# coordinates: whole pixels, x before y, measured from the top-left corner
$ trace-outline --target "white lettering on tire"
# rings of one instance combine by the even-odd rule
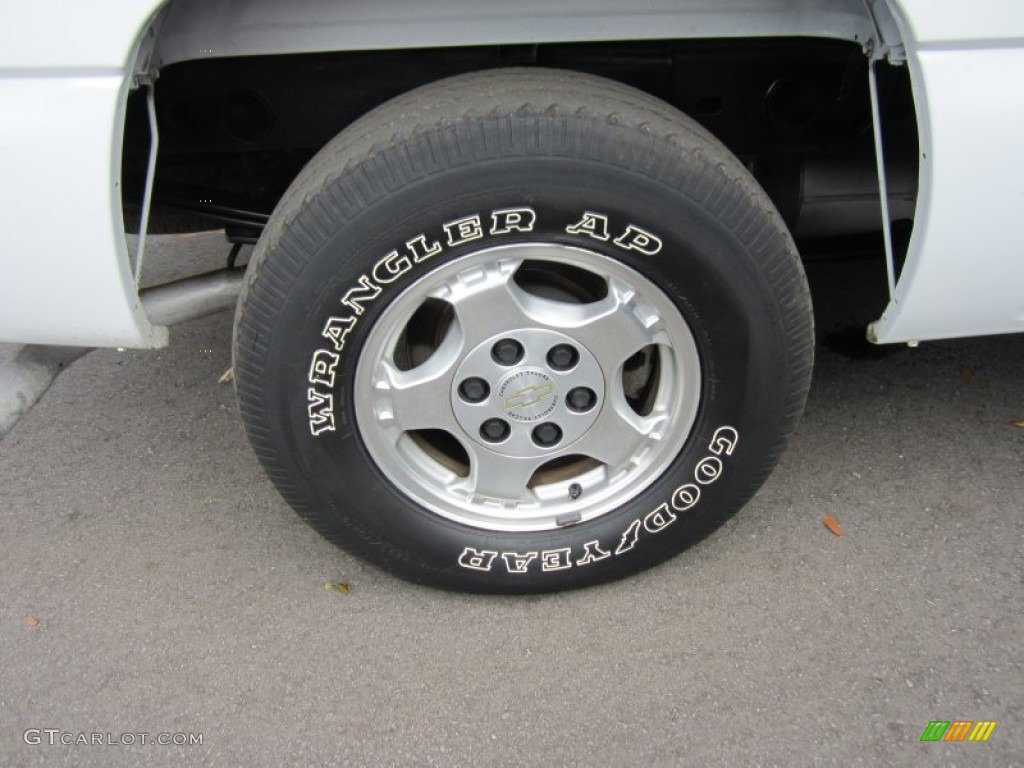
[[[602,560],[612,556],[612,552],[602,549],[598,540],[595,540],[584,543],[584,553],[582,557],[576,561],[576,566],[584,566],[594,562]]]
[[[364,275],[359,278],[359,285],[348,290],[341,299],[341,303],[355,312],[356,315],[362,315],[364,311],[363,303],[369,303],[378,297],[382,291],[378,284],[373,283],[369,276]]]
[[[657,254],[662,248],[663,244],[661,239],[652,233],[633,224],[628,224],[625,230],[612,243],[623,250],[634,251],[650,256]],[[586,210],[579,221],[566,227],[565,231],[570,234],[586,236],[598,241],[605,242],[610,239],[609,220],[606,215]]]
[[[505,552],[500,554],[505,562],[509,573],[524,574],[528,572],[529,563],[538,556],[538,552],[529,552],[522,554],[515,552]]]
[[[322,385],[328,389],[333,389],[335,378],[335,369],[341,357],[327,349],[318,349],[313,356],[308,377],[309,383]]]
[[[631,522],[627,529],[623,533],[619,544],[614,553],[618,555],[630,550],[635,546],[639,538],[642,520],[636,519]]]
[[[511,208],[492,211],[491,215],[492,223],[490,235],[505,234],[515,231],[524,232],[532,232],[536,219],[536,214],[531,208]]]
[[[683,512],[687,511],[692,508],[698,503],[701,493],[700,487],[696,485],[688,483],[677,488],[672,495],[671,502],[673,508],[678,511]]]
[[[346,338],[355,325],[357,317],[346,317],[342,318],[333,316],[328,318],[321,335],[331,341],[334,347],[335,351],[340,352],[343,350]],[[319,351],[314,352],[314,357]]]
[[[708,485],[716,481],[720,476],[723,469],[722,460],[714,456],[709,456],[701,460],[695,469],[695,478],[700,485]]]
[[[658,533],[676,521],[677,517],[670,509],[668,503],[664,503],[643,518],[644,528],[650,533]]]
[[[459,565],[465,568],[482,571],[490,571],[494,560],[498,555],[498,551],[484,550],[478,550],[470,547],[466,547],[459,559]]]
[[[439,254],[443,249],[439,241],[435,241],[427,246],[426,235],[420,235],[406,242],[406,247],[410,255],[412,256],[415,263],[419,263]]]
[[[447,234],[449,246],[456,246],[471,241],[483,238],[484,234],[479,215],[472,215],[444,224],[443,228]]]
[[[320,393],[311,387],[307,392],[309,423],[312,434],[316,436],[325,431],[335,431],[333,397],[330,393]]]
[[[613,242],[624,250],[633,250],[649,256],[657,254],[662,249],[662,240],[651,233],[630,224],[625,232]]]
[[[555,550],[543,551],[541,554],[542,571],[552,571],[568,569],[572,567],[571,548],[564,548]]]
[[[375,264],[371,272],[373,280],[378,284],[388,284],[393,282],[412,268],[412,263],[408,257],[400,254],[396,249],[390,253]]]
[[[727,456],[731,456],[738,442],[739,437],[737,432],[733,427],[723,426],[718,429],[714,434],[709,445],[709,450],[720,457],[724,451]]]
[[[333,411],[328,415],[324,409],[333,405],[333,391],[336,360],[325,369],[330,355],[343,352],[347,338],[368,306],[380,297],[384,289],[411,271],[415,266],[442,253],[446,249],[440,239],[429,239],[425,232],[405,242],[403,250],[392,250],[380,259],[340,297],[340,303],[351,312],[347,316],[330,316],[320,334],[331,343],[333,353],[324,348],[314,350],[309,369],[307,397],[308,415],[311,434],[316,436],[335,431]],[[454,247],[490,236],[533,232],[537,219],[537,213],[530,207],[512,207],[492,210],[487,218],[476,213],[445,223],[441,226],[448,247]],[[628,224],[612,244],[624,250],[653,256],[662,249],[662,241],[656,235],[633,224]],[[577,221],[565,227],[565,232],[604,242],[611,240],[609,217],[601,213],[586,210]],[[717,445],[722,446],[714,453],[731,455],[737,436],[732,428],[724,427],[716,433]],[[491,227],[485,231],[484,222],[488,218]]]
[[[585,235],[599,241],[606,241],[610,239],[610,235],[608,229],[608,217],[602,214],[586,211],[583,215],[579,222],[566,227],[566,232],[570,234]]]
[[[688,512],[700,502],[702,490],[718,481],[722,477],[724,466],[719,455],[731,456],[739,442],[738,430],[729,426],[722,426],[716,430],[707,448],[712,455],[703,457],[695,466],[693,473],[696,483],[684,483],[675,489],[669,499],[641,517],[632,520],[622,533],[614,552],[603,548],[599,540],[585,541],[581,556],[573,562],[571,547],[539,552],[541,572],[563,570],[573,567],[581,567],[629,552],[647,535],[657,535],[677,521],[679,513]],[[459,558],[459,565],[475,570],[490,571],[492,564],[499,555],[504,562],[509,573],[522,574],[529,572],[530,563],[539,556],[537,552],[528,553],[481,551],[466,546]]]

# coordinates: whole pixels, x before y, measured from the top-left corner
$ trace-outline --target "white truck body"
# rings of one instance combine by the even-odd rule
[[[190,58],[332,50],[370,50],[503,43],[797,35],[835,37],[897,52],[910,69],[920,142],[917,210],[908,255],[885,312],[870,328],[871,340],[884,343],[1024,331],[1024,235],[1018,218],[1024,211],[1024,163],[1017,149],[1024,122],[1024,6],[1011,0],[980,0],[968,5],[952,0],[827,0],[727,2],[713,8],[685,0],[653,0],[637,8],[619,0],[561,3],[483,4],[467,0],[415,3],[369,1],[277,3],[270,0],[179,0],[163,6],[152,0],[105,0],[97,4],[21,4],[0,0],[4,21],[0,29],[0,206],[4,245],[0,252],[0,341],[81,346],[159,347],[167,343],[168,329],[150,322],[140,301],[136,271],[124,238],[120,181],[125,102],[137,74]]]

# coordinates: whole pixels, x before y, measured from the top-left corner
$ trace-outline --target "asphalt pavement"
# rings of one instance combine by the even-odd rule
[[[303,524],[277,495],[248,447],[230,386],[217,381],[230,365],[231,315],[223,313],[176,328],[169,349],[152,351],[95,350],[71,365],[0,444],[0,764],[9,765],[480,765],[1024,765],[1024,429],[1011,423],[1024,417],[1024,335],[876,349],[860,340],[863,322],[879,312],[884,278],[878,261],[817,263],[808,267],[820,316],[817,367],[806,415],[779,468],[748,507],[709,539],[661,567],[622,582],[571,593],[521,598],[467,596],[413,586],[346,555]],[[150,282],[223,262],[227,250],[217,234],[153,239]],[[920,742],[930,721],[996,721],[988,742]],[[825,514],[839,522],[841,537],[822,524]],[[202,744],[155,744],[192,738]]]

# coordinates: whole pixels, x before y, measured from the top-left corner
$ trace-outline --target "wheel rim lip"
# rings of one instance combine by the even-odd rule
[[[696,422],[701,396],[702,369],[695,338],[678,307],[651,279],[622,262],[595,251],[558,243],[533,242],[482,248],[432,268],[393,298],[372,326],[358,354],[354,391],[356,428],[376,468],[407,498],[442,518],[485,531],[542,531],[562,529],[568,516],[573,524],[594,520],[635,499],[661,477],[681,451]],[[390,354],[415,310],[452,276],[479,266],[505,260],[565,263],[626,283],[663,316],[670,344],[660,347],[662,367],[659,389],[671,388],[661,400],[667,401],[670,414],[663,435],[630,470],[604,478],[586,498],[539,499],[534,503],[512,507],[495,499],[473,499],[452,493],[431,458],[406,435],[394,441],[374,417],[375,374],[385,354]],[[615,394],[621,389],[622,363],[609,366],[599,360],[604,371],[605,399],[597,408],[628,408],[623,395],[618,403]],[[575,487],[592,473],[565,481]],[[465,346],[458,354],[459,365],[468,354]],[[458,434],[453,436],[464,444],[472,437]],[[572,336],[571,331],[555,326],[554,330]],[[572,454],[567,445],[556,454]],[[448,389],[457,386],[453,372]]]

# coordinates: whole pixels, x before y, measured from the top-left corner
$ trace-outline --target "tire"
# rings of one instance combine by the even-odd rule
[[[809,293],[794,244],[772,204],[740,162],[696,123],[658,99],[611,81],[566,71],[493,70],[441,81],[396,98],[348,127],[310,162],[281,200],[256,249],[236,315],[234,361],[239,405],[254,449],[282,496],[318,531],[348,551],[415,582],[472,592],[538,592],[592,585],[631,574],[672,557],[719,526],[748,500],[768,476],[802,411],[812,368],[813,333]]]

